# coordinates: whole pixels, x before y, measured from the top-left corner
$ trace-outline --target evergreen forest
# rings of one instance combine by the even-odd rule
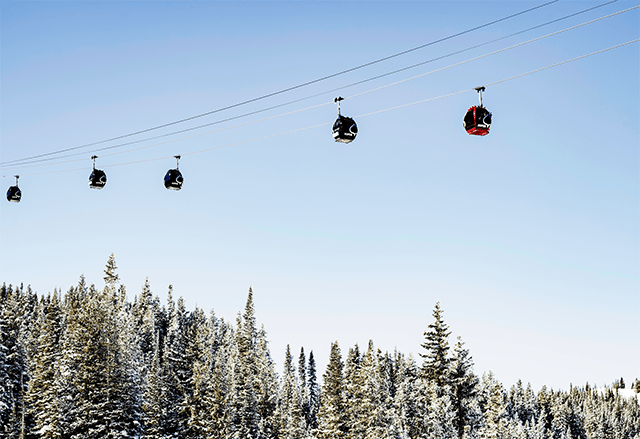
[[[453,343],[439,303],[434,306],[433,321],[425,331],[418,359],[400,352],[382,352],[370,341],[367,347],[351,346],[344,354],[336,340],[332,345],[324,374],[319,378],[313,352],[291,352],[287,346],[283,370],[276,370],[264,328],[257,325],[251,288],[244,309],[232,323],[198,308],[188,312],[181,297],[175,300],[170,285],[165,305],[152,295],[148,280],[133,302],[128,302],[125,286],[120,284],[113,254],[105,265],[105,287],[101,290],[81,279],[76,287],[39,296],[28,287],[3,284],[0,290],[0,438],[57,439],[138,438],[150,439],[430,439],[479,438],[550,439],[640,439],[640,408],[637,397],[622,397],[623,379],[617,380],[610,388],[572,387],[567,391],[555,391],[544,386],[537,392],[520,381],[507,390],[490,371],[480,377],[474,374],[472,357],[460,337]],[[640,390],[638,379],[631,384],[637,395]]]

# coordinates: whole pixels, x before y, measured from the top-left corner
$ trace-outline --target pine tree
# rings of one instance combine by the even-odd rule
[[[289,345],[287,345],[285,356],[284,370],[278,411],[280,422],[279,434],[288,439],[301,439],[305,436],[306,424],[303,414],[299,387],[296,378],[296,373]]]
[[[306,358],[304,350],[304,347],[301,347],[300,353],[298,359],[298,373],[300,393],[302,414],[305,421],[305,425],[308,426],[310,417],[309,394],[309,390],[307,384],[307,369]]]
[[[424,359],[422,370],[423,374],[428,380],[435,381],[440,388],[449,384],[449,372],[451,359],[448,356],[449,347],[448,342],[448,337],[450,333],[447,326],[442,319],[443,312],[440,307],[440,302],[437,302],[433,314],[435,322],[429,325],[430,330],[424,332],[425,340],[421,347],[426,350],[426,354],[420,354]]]
[[[312,431],[318,428],[317,416],[320,405],[320,390],[317,383],[316,366],[313,351],[311,351],[309,357],[307,372],[307,380],[309,408],[307,423]]]
[[[424,438],[429,439],[453,439],[457,437],[457,432],[454,426],[454,413],[449,394],[444,388],[440,388],[436,381],[423,380],[423,385],[427,388],[425,389],[427,405],[426,415],[424,418]]]
[[[330,358],[329,363],[323,376],[323,386],[321,396],[321,402],[317,416],[318,422],[318,428],[316,432],[317,439],[340,439],[344,438],[347,431],[344,395],[345,391],[343,370],[344,366],[337,340],[331,346]]]
[[[143,422],[145,429],[144,439],[163,439],[166,426],[166,421],[164,408],[166,407],[166,399],[164,383],[165,379],[164,370],[161,365],[161,360],[159,335],[157,332],[154,341],[154,348],[151,366],[147,375],[143,407]]]
[[[29,293],[25,294],[22,286],[14,289],[10,284],[7,288],[3,284],[3,291],[0,295],[0,348],[3,354],[0,358],[0,378],[4,378],[0,384],[0,432],[11,438],[24,434],[26,421],[25,400],[29,378],[27,367],[24,336],[27,329],[26,326],[38,300]],[[34,300],[36,303],[29,303]]]
[[[472,429],[476,423],[477,415],[473,409],[473,401],[477,394],[478,379],[473,373],[473,363],[472,359],[469,355],[469,351],[465,349],[461,337],[458,337],[453,353],[450,380],[452,388],[452,402],[454,414],[454,425],[457,431],[458,438],[462,439],[466,429]]]
[[[481,393],[485,404],[484,409],[484,414],[485,422],[480,431],[481,436],[488,439],[507,439],[507,426],[508,420],[506,408],[506,396],[503,388],[499,381],[495,379],[494,374],[491,372],[483,377]]]
[[[255,353],[251,338],[251,329],[247,331],[243,326],[244,322],[239,314],[235,325],[237,326],[235,348],[233,352],[233,386],[232,390],[233,396],[230,406],[232,413],[232,439],[255,439],[259,437],[259,412],[257,399],[253,383],[257,374],[257,369],[255,365]]]
[[[186,309],[183,298],[179,297],[176,308],[173,308],[173,304],[169,303],[169,312],[171,318],[165,340],[164,355],[164,365],[167,377],[166,382],[167,411],[166,428],[166,435],[184,437],[186,433],[189,415],[185,408],[185,399],[190,391],[190,384],[193,377],[193,371],[189,356],[190,333],[188,333],[190,322],[189,314]]]
[[[64,429],[70,439],[112,438],[129,437],[140,434],[140,392],[134,359],[137,355],[131,341],[131,328],[124,302],[125,292],[121,287],[119,298],[114,286],[115,282],[108,282],[103,292],[98,292],[93,285],[87,291],[81,278],[81,285],[64,300],[68,303],[67,327],[63,343],[63,351],[60,359],[63,381],[60,385],[60,392],[64,397],[65,405],[61,408],[66,414]]]
[[[60,345],[63,333],[63,316],[59,293],[55,290],[53,296],[48,296],[46,301],[42,302],[39,318],[33,331],[31,345],[32,349],[29,361],[29,374],[31,378],[26,398],[29,405],[29,411],[34,421],[33,429],[38,432],[38,438],[60,438],[63,433],[61,426],[61,416],[58,398],[58,389],[56,384],[59,378],[57,374],[61,349]]]
[[[352,412],[358,415],[350,420],[349,436],[353,438],[378,439],[393,438],[394,426],[391,410],[391,396],[386,382],[380,374],[381,369],[378,360],[372,341],[369,341],[368,349],[362,359],[360,368],[358,368],[354,390],[355,394],[351,403],[358,408]]]
[[[211,385],[212,387],[211,424],[212,435],[210,439],[225,439],[231,437],[233,432],[232,413],[231,409],[234,395],[233,391],[233,356],[237,349],[233,327],[222,319],[220,319],[217,324],[216,340],[213,355],[213,365]]]
[[[189,342],[187,352],[188,361],[191,368],[191,378],[183,397],[181,410],[187,414],[187,424],[184,438],[195,439],[212,436],[212,425],[210,413],[213,397],[213,392],[211,381],[212,360],[210,353],[212,342],[211,328],[203,311],[197,307],[191,314],[188,331],[188,338]]]
[[[279,391],[278,382],[278,377],[275,368],[275,364],[270,354],[266,332],[262,324],[257,337],[257,347],[256,358],[258,370],[257,380],[254,380],[254,384],[257,388],[258,401],[259,429],[261,438],[268,439],[274,439],[278,437],[277,428],[279,422],[277,418],[277,403]]]
[[[423,438],[426,433],[426,427],[423,420],[427,417],[426,396],[425,388],[423,381],[419,376],[418,368],[411,353],[407,360],[401,355],[397,360],[398,373],[401,377],[394,403],[396,410],[397,422],[404,438],[413,439]]]
[[[351,439],[362,435],[362,431],[358,426],[359,421],[362,416],[361,412],[362,408],[359,402],[361,386],[360,379],[360,371],[362,363],[362,357],[357,342],[354,347],[349,349],[345,363],[344,372],[344,398],[346,421],[346,439]]]

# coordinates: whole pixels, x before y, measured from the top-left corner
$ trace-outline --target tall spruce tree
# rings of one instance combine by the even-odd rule
[[[307,384],[307,369],[306,358],[304,350],[304,347],[301,347],[300,353],[298,359],[298,373],[300,393],[302,414],[305,421],[305,425],[308,426],[309,424],[310,413],[309,410],[309,390]]]
[[[478,391],[478,379],[473,372],[473,361],[467,349],[465,349],[461,337],[458,337],[456,345],[454,346],[450,377],[452,406],[454,413],[454,426],[456,429],[458,438],[462,439],[466,429],[471,430],[476,426],[479,414],[474,411],[475,406],[474,401]]]
[[[344,401],[345,388],[343,370],[344,366],[338,342],[334,341],[331,346],[329,363],[323,376],[323,384],[321,396],[321,402],[317,416],[318,422],[318,428],[315,432],[318,439],[340,439],[344,438],[347,431],[347,426],[345,414],[345,399]]]
[[[425,387],[421,378],[413,356],[410,354],[408,359],[401,355],[397,356],[396,365],[399,377],[399,383],[395,398],[394,404],[396,412],[397,423],[403,436],[409,439],[416,439],[424,437],[426,429],[423,421],[427,415]]]
[[[28,402],[29,411],[34,423],[33,429],[39,432],[38,437],[45,439],[61,438],[63,433],[61,426],[61,412],[58,397],[57,383],[59,378],[57,374],[61,349],[60,345],[64,329],[60,296],[56,290],[52,296],[48,296],[46,301],[42,302],[39,319],[35,324],[38,328],[32,332],[31,353],[29,360],[29,374],[31,378],[26,398]]]
[[[257,399],[253,383],[256,375],[254,352],[250,337],[244,327],[242,317],[238,314],[236,325],[236,339],[233,353],[232,366],[233,385],[232,390],[233,397],[230,405],[232,424],[232,439],[257,439],[259,435],[259,423],[260,419]]]
[[[302,439],[306,434],[306,423],[302,409],[300,390],[298,384],[296,377],[296,371],[289,345],[287,345],[285,356],[284,369],[282,381],[278,411],[280,422],[279,434],[283,437],[289,439]]]
[[[427,353],[420,354],[424,361],[422,367],[423,376],[431,381],[435,381],[439,388],[443,388],[450,383],[450,366],[451,360],[448,355],[449,348],[448,337],[450,334],[449,328],[444,322],[442,318],[443,311],[440,307],[440,302],[437,302],[433,312],[434,322],[428,326],[429,330],[424,332],[425,341],[421,346]]]
[[[307,423],[311,431],[312,431],[318,428],[317,416],[320,405],[320,390],[317,382],[316,365],[312,350],[309,355],[309,358],[307,370],[307,383],[309,407]]]
[[[0,348],[3,353],[0,365],[0,378],[4,378],[0,385],[0,432],[7,438],[12,438],[24,434],[27,419],[25,395],[27,393],[29,376],[28,374],[25,347],[25,332],[28,324],[31,320],[30,314],[34,309],[38,300],[30,294],[30,288],[25,295],[22,285],[13,289],[11,285],[7,287],[3,286],[0,296]],[[30,303],[34,299],[36,303]]]

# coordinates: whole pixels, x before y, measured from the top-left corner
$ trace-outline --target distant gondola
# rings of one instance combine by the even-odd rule
[[[105,186],[107,182],[107,178],[105,172],[101,170],[95,168],[95,160],[98,156],[92,156],[93,162],[93,168],[92,172],[89,177],[89,187],[96,189],[101,189]]]
[[[473,135],[483,136],[488,134],[492,120],[492,114],[482,105],[482,93],[485,89],[485,87],[477,87],[476,89],[479,94],[480,105],[469,108],[463,120],[463,125],[468,134]]]
[[[181,156],[179,155],[175,156],[176,160],[176,169],[171,169],[166,172],[164,179],[164,184],[167,189],[174,190],[180,190],[183,183],[183,177],[181,173],[178,168],[179,166],[179,160]]]
[[[336,142],[349,143],[353,141],[356,137],[358,131],[357,126],[355,122],[352,118],[343,116],[340,113],[340,101],[345,100],[341,97],[338,97],[333,100],[338,104],[338,117],[333,126],[333,137]]]
[[[10,202],[16,202],[16,203],[20,202],[21,198],[21,191],[18,186],[18,181],[19,175],[15,175],[16,179],[16,185],[9,188],[6,194],[7,200]]]

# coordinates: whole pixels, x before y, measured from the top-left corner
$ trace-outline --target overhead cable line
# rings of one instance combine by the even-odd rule
[[[640,39],[636,39],[613,46],[557,63],[500,80],[485,84],[484,87],[488,87],[509,81],[556,67],[578,60],[599,54],[634,43],[640,42]],[[332,124],[334,122],[327,122],[306,127],[252,139],[209,148],[181,154],[182,157],[211,151],[281,136]],[[437,100],[477,90],[478,87],[471,88],[410,103],[371,112],[358,115],[354,118],[360,118],[407,107],[423,103]],[[169,159],[176,156],[167,156],[156,158],[139,160],[108,165],[103,165],[103,167],[111,167],[142,163]],[[81,168],[30,174],[24,174],[21,176],[33,176],[82,171],[86,171],[86,167]],[[2,175],[2,177],[13,177],[10,175]]]
[[[521,31],[476,45],[438,57],[406,67],[326,91],[284,103],[240,115],[193,127],[157,136],[95,149],[90,151],[93,153],[158,139],[195,130],[209,126],[215,125],[249,116],[285,106],[302,101],[371,81],[433,62],[505,39],[567,19],[616,2],[619,0],[612,0],[610,1],[551,21]],[[13,160],[4,165],[0,164],[0,168],[10,168],[22,167],[22,165],[51,161],[86,154],[86,152],[79,152],[62,156],[43,158],[36,160],[30,160],[29,158]],[[240,124],[228,128],[233,128],[246,125]],[[128,151],[134,151],[142,148],[136,148]],[[167,142],[163,142],[152,146],[164,144]],[[53,153],[37,156],[53,155]],[[259,119],[262,121],[267,119]]]
[[[447,66],[405,79],[388,84],[343,98],[345,100],[361,96],[376,91],[396,85],[464,64],[515,48],[574,29],[639,8],[640,6],[636,6],[567,28],[495,51]],[[334,100],[327,102],[304,108],[256,120],[186,137],[169,140],[167,141],[102,155],[102,157],[106,157],[140,150],[148,148],[190,139],[206,135],[252,124],[325,106],[333,103]],[[51,163],[19,165],[5,167],[5,169],[19,169],[83,161],[85,159],[77,159]],[[130,143],[138,143],[149,139],[148,139]],[[113,147],[103,148],[104,149],[114,148]],[[159,137],[164,137],[168,135],[158,136]],[[189,131],[190,129],[181,131]],[[45,161],[48,159],[41,159]],[[78,155],[78,153],[72,155]]]
[[[354,67],[332,74],[297,85],[224,107],[211,111],[146,129],[107,139],[91,143],[47,153],[9,161],[0,163],[0,165],[4,165],[12,163],[61,153],[88,147],[144,133],[174,125],[206,116],[234,108],[271,97],[297,89],[332,78],[376,64],[411,52],[478,30],[555,3],[561,0],[553,0],[543,4],[493,21],[428,43],[400,52]]]

